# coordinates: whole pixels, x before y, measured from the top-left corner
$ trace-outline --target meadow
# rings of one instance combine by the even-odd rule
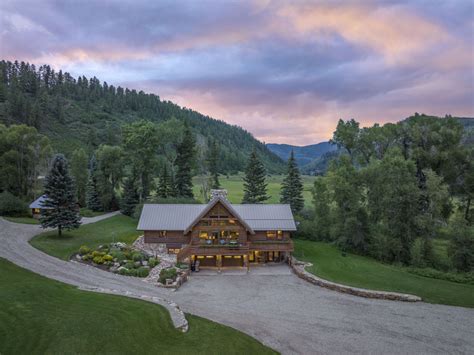
[[[244,189],[243,174],[239,174],[237,175],[220,175],[219,180],[222,188],[228,190],[228,198],[231,203],[241,203],[244,193]],[[268,185],[267,188],[268,198],[267,203],[280,203],[280,194],[281,184],[284,178],[284,175],[268,175],[266,179]],[[311,190],[315,180],[317,177],[313,176],[303,175],[302,177],[304,188],[303,195],[305,202],[305,206],[310,207],[312,203],[312,197]],[[203,183],[208,179],[208,176],[196,176],[193,180],[193,191],[196,198],[202,201],[204,200],[202,190]]]

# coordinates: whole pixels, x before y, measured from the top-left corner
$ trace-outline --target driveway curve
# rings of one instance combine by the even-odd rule
[[[408,303],[360,298],[324,289],[310,284],[287,272],[252,272],[248,274],[195,275],[176,292],[155,287],[140,280],[113,274],[82,264],[63,261],[45,254],[29,245],[28,240],[42,231],[40,227],[9,222],[0,218],[0,256],[20,266],[47,277],[86,289],[103,288],[176,302],[182,310],[234,327],[258,339],[267,345],[285,354],[346,353],[450,353],[469,354],[474,353],[474,309],[422,303]],[[83,224],[109,217],[105,215],[92,219],[84,219]]]

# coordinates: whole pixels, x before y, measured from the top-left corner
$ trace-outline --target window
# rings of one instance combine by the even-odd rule
[[[275,239],[276,237],[276,231],[267,231],[266,234],[267,239]]]
[[[166,237],[166,231],[159,231],[158,234],[159,237]]]
[[[199,234],[199,238],[204,239],[208,239],[208,237],[209,237],[207,232],[205,231],[200,231]]]
[[[180,250],[179,248],[169,248],[168,250],[168,254],[178,254]]]
[[[281,240],[283,237],[283,232],[280,230],[276,231],[267,231],[266,233],[267,239],[277,239]]]

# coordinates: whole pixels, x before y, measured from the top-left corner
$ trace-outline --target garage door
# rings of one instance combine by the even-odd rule
[[[222,256],[222,266],[243,266],[243,257],[241,256]]]

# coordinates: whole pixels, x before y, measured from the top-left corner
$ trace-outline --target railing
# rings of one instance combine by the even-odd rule
[[[251,242],[250,246],[250,250],[271,251],[292,251],[294,250],[294,246],[293,242],[290,238],[289,240],[285,240],[263,241],[255,241]]]

